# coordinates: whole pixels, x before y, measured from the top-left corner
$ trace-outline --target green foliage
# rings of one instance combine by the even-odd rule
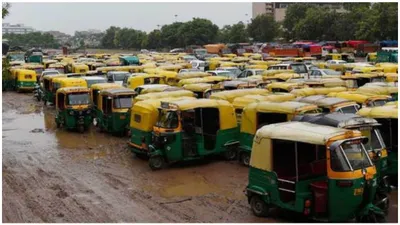
[[[181,47],[183,43],[182,44],[182,39],[179,35],[178,32],[180,27],[183,26],[183,23],[177,22],[171,24],[162,26],[161,31],[161,37],[163,45],[167,47],[172,48]]]
[[[183,46],[184,45],[202,45],[215,42],[217,37],[218,31],[218,26],[212,23],[210,20],[198,18],[193,18],[193,20],[185,23],[181,26],[179,27],[178,31],[178,35],[181,37]]]
[[[371,5],[370,3],[344,3],[344,9],[347,11],[337,11],[319,6],[299,3],[293,4],[288,7],[283,25],[284,29],[284,35],[286,39],[299,40],[340,40],[361,39],[370,41],[385,40],[389,39],[394,40],[398,39],[397,3],[375,3]]]
[[[266,42],[273,41],[279,32],[279,26],[272,16],[266,14],[262,14],[251,20],[251,23],[248,25],[247,30],[249,36],[255,41]]]
[[[241,22],[238,23],[231,26],[229,25],[224,26],[219,32],[218,37],[219,42],[230,43],[234,43],[247,42],[248,40],[248,35],[245,24]]]
[[[161,31],[159,30],[154,30],[150,32],[147,37],[147,43],[149,48],[152,49],[159,49],[163,47],[161,35]]]
[[[120,29],[119,27],[112,26],[106,30],[105,34],[101,40],[101,43],[102,47],[111,49],[116,48],[116,44],[115,46],[114,41],[116,34]]]
[[[9,15],[9,8],[11,7],[10,3],[3,2],[2,5],[2,19],[3,19],[7,16]]]
[[[32,33],[22,34],[14,34],[10,33],[8,34],[4,34],[3,37],[4,39],[8,39],[10,46],[23,46],[27,48],[35,47],[48,48],[56,48],[60,47],[60,44],[54,39],[53,35],[49,34],[50,33],[30,32]]]

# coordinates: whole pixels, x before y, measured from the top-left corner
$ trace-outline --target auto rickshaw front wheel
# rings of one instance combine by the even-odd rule
[[[248,166],[249,166],[250,160],[250,154],[245,152],[244,152],[240,154],[240,161],[243,165]]]
[[[165,161],[163,157],[161,156],[153,156],[149,158],[149,165],[152,170],[157,170],[162,169],[165,165]]]
[[[253,195],[250,200],[251,209],[252,209],[254,215],[258,216],[259,217],[267,217],[269,214],[269,210],[270,208],[266,202],[262,200],[260,196],[258,195]]]
[[[369,213],[369,214],[364,216],[360,216],[356,218],[357,222],[366,223],[382,223],[386,222],[386,219],[384,215],[382,215],[374,213]]]
[[[236,146],[230,146],[230,148],[229,146],[224,154],[225,159],[228,160],[232,160],[236,159],[237,155],[237,151],[235,147]]]

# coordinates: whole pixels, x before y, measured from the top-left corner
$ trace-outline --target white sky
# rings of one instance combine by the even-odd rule
[[[169,24],[175,21],[175,15],[178,15],[176,20],[180,22],[190,21],[193,17],[207,18],[220,27],[236,23],[240,21],[246,22],[251,19],[252,7],[250,2],[222,3],[162,3],[157,3],[153,2],[149,3],[136,2],[132,3],[125,2],[119,3],[47,3],[11,3],[10,15],[2,21],[13,24],[18,23],[22,23],[35,29],[41,31],[57,30],[69,34],[74,34],[75,31],[79,31],[91,29],[98,29],[103,31],[112,25],[122,27],[137,29],[149,32],[161,25]]]

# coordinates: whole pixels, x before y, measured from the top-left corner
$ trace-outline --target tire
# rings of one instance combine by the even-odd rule
[[[357,222],[366,223],[382,223],[386,222],[386,220],[385,216],[376,214],[375,213],[371,213],[365,216],[359,217],[356,218]]]
[[[384,212],[387,216],[389,209],[390,205],[390,201],[387,195],[385,194],[376,193],[375,197],[375,201],[374,205],[375,205],[384,211]],[[378,205],[379,201],[385,198],[387,198],[387,201],[383,202]]]
[[[240,154],[240,161],[243,165],[248,167],[250,162],[250,154],[245,152],[244,152]]]
[[[226,152],[224,154],[224,158],[227,160],[232,161],[230,160],[235,160],[237,156],[237,151],[235,147],[228,147]]]
[[[149,158],[149,165],[152,170],[158,170],[162,169],[165,165],[165,161],[163,157],[161,156],[154,156]]]
[[[255,195],[251,197],[250,201],[250,205],[254,215],[258,217],[267,217],[269,213],[269,209],[268,204],[263,201],[259,195]]]
[[[82,125],[79,125],[78,128],[78,130],[80,133],[84,133],[85,129],[86,128]]]

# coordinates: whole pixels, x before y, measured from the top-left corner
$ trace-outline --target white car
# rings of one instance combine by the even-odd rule
[[[331,69],[313,69],[309,71],[311,72],[310,73],[309,78],[321,78],[336,77],[334,76],[340,77],[342,75],[341,72],[336,71]]]
[[[257,75],[262,75],[265,70],[261,69],[248,69],[244,70],[241,74],[239,74],[238,78],[244,78]]]
[[[236,77],[240,75],[239,74],[243,73],[242,72],[239,68],[235,67],[221,67],[223,68],[218,68],[215,70],[222,71],[229,71],[233,73]]]
[[[230,71],[226,70],[215,70],[213,71],[207,71],[207,73],[211,74],[213,76],[222,76],[231,78],[235,78],[238,76],[236,75]]]
[[[204,71],[196,68],[192,68],[190,69],[182,69],[178,72],[181,73],[186,73],[196,72],[200,72]]]
[[[346,64],[347,62],[343,60],[329,60],[325,63],[332,65],[335,65]]]

